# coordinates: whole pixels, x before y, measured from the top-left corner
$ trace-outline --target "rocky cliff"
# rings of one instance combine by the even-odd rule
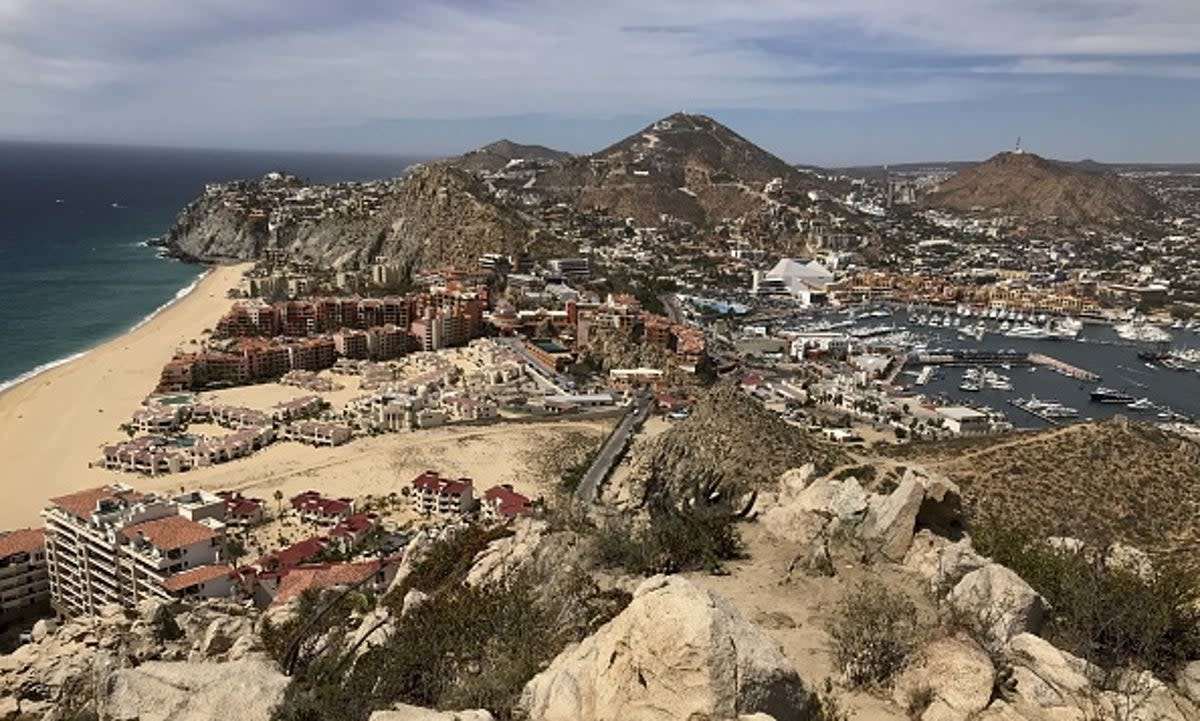
[[[526,248],[531,228],[528,219],[492,200],[486,188],[469,173],[446,165],[436,164],[414,168],[404,179],[381,186],[369,208],[352,203],[338,204],[319,213],[288,212],[289,194],[266,180],[241,184],[235,194],[207,194],[188,205],[159,243],[182,258],[210,261],[259,259],[266,248],[281,248],[331,267],[368,263],[380,254],[407,268],[416,269],[448,264],[473,265],[481,254],[492,252],[512,252]],[[309,205],[322,203],[323,188],[316,186],[306,190]]]

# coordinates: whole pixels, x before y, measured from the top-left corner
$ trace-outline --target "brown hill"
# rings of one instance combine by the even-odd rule
[[[618,490],[616,497],[638,502],[662,490],[677,492],[702,479],[715,480],[747,491],[774,488],[780,475],[790,469],[812,463],[818,473],[824,473],[847,461],[848,457],[840,448],[782,420],[730,383],[721,383],[704,392],[697,400],[689,417],[676,423],[667,431],[647,441],[648,445],[634,454],[637,461],[626,487]]]
[[[1200,445],[1150,426],[1118,418],[1107,422],[1069,425],[1041,432],[916,444],[899,447],[892,453],[942,471],[961,486],[971,519],[997,522],[1043,536],[1069,536],[1095,543],[1124,542],[1161,557],[1171,557],[1193,568],[1200,568],[1200,531],[1195,522],[1200,506]]]
[[[665,213],[702,227],[757,210],[765,204],[764,185],[775,178],[781,178],[787,187],[796,189],[811,185],[806,176],[782,160],[760,148],[710,117],[677,112],[594,154],[569,158],[538,177],[537,187],[569,201],[584,210],[602,209],[619,217],[632,217],[644,225],[656,225]]]
[[[553,149],[545,146],[521,144],[507,139],[501,139],[458,157],[447,159],[445,163],[470,172],[479,172],[492,173],[501,170],[514,160],[559,161],[572,157],[570,153]]]
[[[961,171],[937,187],[924,200],[931,207],[960,212],[984,211],[1012,215],[1031,220],[1057,219],[1070,225],[1105,224],[1136,220],[1155,213],[1160,205],[1140,184],[1101,169],[1095,165],[1070,165],[1046,159],[1031,153],[1004,152],[982,163]]]

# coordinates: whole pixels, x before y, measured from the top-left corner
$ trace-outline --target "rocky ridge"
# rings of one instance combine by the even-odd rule
[[[440,163],[414,167],[403,179],[392,183],[378,210],[369,211],[351,208],[318,220],[285,223],[272,232],[265,217],[254,219],[224,205],[219,197],[203,196],[186,206],[167,233],[158,242],[172,253],[186,259],[206,261],[255,260],[269,248],[285,249],[298,257],[307,257],[329,267],[366,264],[383,255],[402,268],[412,270],[449,264],[473,265],[480,255],[491,252],[515,253],[526,248],[532,227],[528,219],[493,201],[484,185],[468,172]],[[256,181],[248,192],[255,195],[265,181]],[[265,201],[263,211],[273,210]]]

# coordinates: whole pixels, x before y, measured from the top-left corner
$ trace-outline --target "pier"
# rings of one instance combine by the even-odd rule
[[[1101,380],[1101,376],[1086,370],[1046,355],[1038,353],[1029,354],[1029,361],[1034,364],[1047,367],[1063,375],[1080,380],[1094,382]]]

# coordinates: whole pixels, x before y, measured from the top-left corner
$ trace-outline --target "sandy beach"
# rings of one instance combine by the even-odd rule
[[[4,504],[0,505],[0,529],[40,523],[38,513],[49,497],[118,479],[111,474],[88,468],[88,462],[98,457],[100,446],[125,437],[118,425],[128,420],[143,398],[153,390],[162,367],[178,348],[188,348],[188,343],[214,324],[230,305],[226,292],[236,285],[247,266],[230,266],[213,268],[192,292],[137,329],[97,346],[80,358],[43,373],[0,394],[0,455],[3,459]],[[126,480],[136,486],[138,479],[131,477]]]
[[[41,524],[38,515],[49,497],[117,481],[145,491],[175,492],[181,489],[236,490],[269,500],[277,489],[289,496],[310,488],[334,496],[380,496],[399,491],[426,468],[448,475],[472,477],[480,491],[497,483],[511,483],[519,491],[535,498],[552,490],[555,482],[534,462],[538,452],[568,437],[598,444],[614,423],[611,418],[564,418],[535,423],[502,423],[484,426],[454,426],[359,439],[338,448],[314,448],[294,443],[276,443],[248,458],[157,478],[88,467],[100,457],[101,446],[127,438],[120,428],[155,386],[163,364],[179,349],[187,349],[229,309],[228,290],[236,286],[247,266],[217,267],[202,279],[195,290],[135,330],[92,349],[86,355],[0,393],[0,451],[5,457],[5,502],[0,509],[0,529]],[[310,393],[298,388],[268,383],[205,393],[204,400],[262,409]],[[356,379],[348,388],[321,395],[339,407],[359,392]],[[219,436],[229,432],[216,427],[199,426],[193,430]]]

